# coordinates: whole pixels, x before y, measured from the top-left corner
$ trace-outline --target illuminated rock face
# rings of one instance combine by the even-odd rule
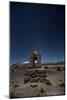
[[[29,61],[30,67],[39,68],[41,67],[41,54],[37,51],[36,51],[32,52],[32,54],[30,56]]]

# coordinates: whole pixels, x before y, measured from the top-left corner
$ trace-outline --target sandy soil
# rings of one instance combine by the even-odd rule
[[[53,68],[52,70],[50,67],[50,71],[48,68],[47,73],[47,79],[49,79],[52,83],[52,85],[48,85],[45,83],[40,82],[32,83],[28,82],[27,84],[24,84],[24,72],[23,71],[17,72],[11,75],[11,80],[16,80],[18,83],[17,82],[18,86],[19,87],[15,87],[11,86],[10,89],[10,93],[12,97],[28,97],[43,96],[49,96],[60,95],[64,95],[65,93],[65,88],[64,87],[60,87],[59,84],[58,86],[59,80],[63,80],[64,82],[64,70],[60,71],[57,71],[57,70]],[[40,89],[43,88],[44,92],[40,94],[38,94]],[[32,85],[36,84],[37,86],[35,87],[31,87],[31,84],[34,84]]]

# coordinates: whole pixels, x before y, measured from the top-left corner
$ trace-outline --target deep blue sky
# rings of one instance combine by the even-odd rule
[[[29,56],[32,51],[36,49],[40,51],[42,56],[42,62],[51,62],[64,60],[64,50],[65,52],[64,46],[65,38],[64,40],[65,28],[65,6],[63,5],[57,5],[37,4],[22,3],[14,2],[10,2],[10,61],[11,65],[13,63],[21,62],[22,63],[29,60]]]

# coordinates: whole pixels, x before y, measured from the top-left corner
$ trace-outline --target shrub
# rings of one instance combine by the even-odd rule
[[[19,86],[20,85],[16,84],[12,87],[14,88],[19,87]]]
[[[16,80],[11,80],[11,86],[13,86],[13,88],[14,88],[19,86],[19,82]]]
[[[37,96],[42,96],[42,94],[46,91],[41,87],[38,91],[36,95]]]
[[[9,85],[13,86],[16,82],[15,80],[11,80],[11,84]]]
[[[59,80],[59,85],[60,87],[64,87],[65,85],[65,84],[63,80]]]
[[[61,68],[59,67],[57,67],[57,71],[61,71]]]
[[[35,95],[39,97],[40,95],[41,97],[41,93],[39,92]]]
[[[41,86],[40,93],[44,93],[45,92],[43,88]]]
[[[48,79],[46,79],[46,84],[48,85],[52,85],[52,82]]]

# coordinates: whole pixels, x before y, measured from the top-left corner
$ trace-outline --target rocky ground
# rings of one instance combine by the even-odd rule
[[[41,81],[31,82],[33,83],[29,82],[25,84],[24,83],[24,66],[20,65],[15,65],[11,66],[10,75],[10,97],[12,98],[27,97],[32,97],[47,96],[51,96],[60,95],[64,95],[65,93],[65,79],[64,81],[65,77],[64,79],[65,73],[64,74],[65,70],[64,72],[65,68],[64,70],[64,64],[60,64],[62,65],[48,65],[46,68],[46,65],[42,65],[42,70],[43,68],[46,72],[47,77],[44,81],[40,82]]]

